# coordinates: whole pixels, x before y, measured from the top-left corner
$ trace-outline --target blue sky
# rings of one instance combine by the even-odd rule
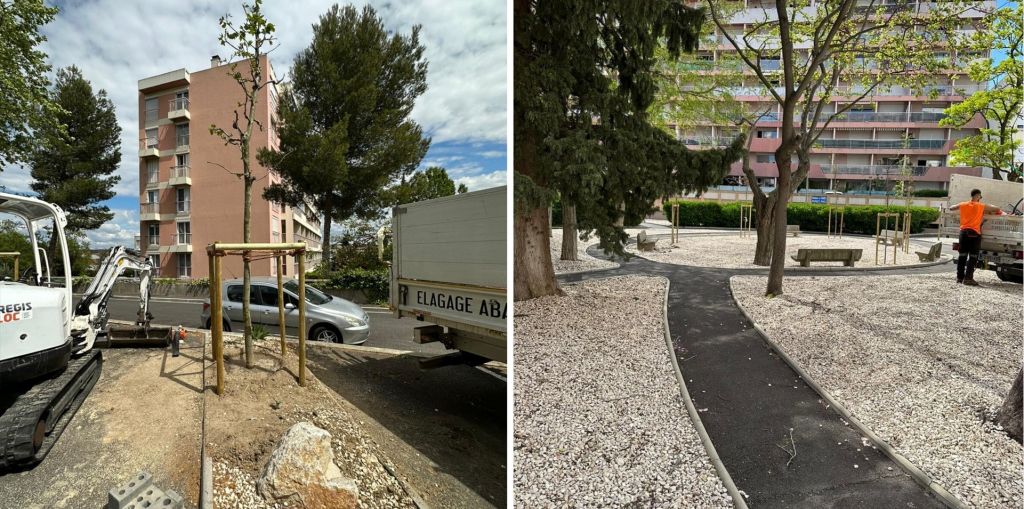
[[[115,212],[115,218],[96,231],[87,233],[93,247],[131,245],[138,230],[138,140],[137,80],[179,68],[198,70],[208,68],[211,55],[229,56],[217,42],[219,16],[229,13],[237,20],[241,15],[241,0],[190,0],[130,2],[119,0],[74,0],[49,2],[62,10],[54,21],[42,29],[48,39],[43,47],[55,69],[76,64],[97,89],[105,89],[115,106],[122,133],[122,161],[117,173],[122,179],[116,190],[118,196],[106,203]],[[398,2],[375,0],[370,1],[389,30],[408,33],[413,25],[422,24],[421,37],[428,63],[428,91],[418,99],[412,115],[433,141],[420,169],[434,164],[445,167],[453,179],[475,190],[506,184],[506,123],[507,119],[506,4],[505,0],[443,0]],[[311,25],[335,2],[321,0],[265,1],[264,9],[268,19],[276,25],[280,46],[270,55],[277,76],[285,75],[296,53],[311,43]],[[8,166],[0,175],[0,184],[12,191],[30,192],[28,169]]]

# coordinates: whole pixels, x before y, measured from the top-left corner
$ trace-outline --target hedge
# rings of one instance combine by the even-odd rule
[[[673,201],[665,202],[663,208],[666,218],[671,218],[671,204],[676,203],[680,205],[679,210],[680,226],[696,226],[738,228],[740,203],[724,203],[712,201]],[[906,207],[891,207],[887,210],[885,206],[867,205],[846,205],[844,216],[844,232],[874,235],[876,231],[876,219],[879,212],[904,212]],[[787,224],[798,224],[802,231],[813,231],[826,232],[828,227],[828,205],[820,204],[790,203],[787,210],[788,216]],[[940,217],[936,208],[915,206],[910,208],[911,214],[911,233],[919,233]]]
[[[925,189],[923,190],[917,190],[912,192],[913,196],[918,197],[948,197],[948,190],[936,189]]]
[[[322,289],[336,289],[361,290],[365,292],[368,299],[372,302],[380,302],[388,300],[390,288],[389,273],[389,268],[377,269],[350,268],[344,270],[317,274],[316,276],[326,280]]]

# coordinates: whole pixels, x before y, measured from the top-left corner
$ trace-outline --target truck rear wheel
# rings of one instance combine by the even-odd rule
[[[998,278],[1002,281],[1020,284],[1024,284],[1024,277],[1022,277],[1022,265],[1018,264],[1009,269],[1003,266],[997,267],[996,272]]]

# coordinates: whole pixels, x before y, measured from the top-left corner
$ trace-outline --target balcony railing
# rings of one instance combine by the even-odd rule
[[[904,140],[900,139],[894,140],[872,140],[850,139],[819,139],[815,144],[816,147],[823,148],[831,148],[868,149],[872,148],[885,149],[899,149],[903,148],[912,149],[941,149],[947,142],[947,140]]]
[[[844,122],[938,122],[947,116],[942,112],[878,112],[848,111],[838,114],[833,118],[833,122],[839,121]],[[824,112],[819,118],[819,122],[824,122],[833,114]]]
[[[898,165],[821,165],[821,171],[826,174],[880,175],[898,176],[903,174],[906,170],[911,176],[924,176],[927,172],[928,166],[913,166],[905,167]]]
[[[140,150],[151,149],[156,149],[158,146],[158,139],[154,137],[154,138],[145,137],[140,139],[140,147],[139,145]]]
[[[189,165],[176,165],[171,168],[171,178],[188,178],[190,173],[190,169]]]
[[[169,110],[173,111],[176,110],[189,110],[189,99],[186,97],[178,97],[180,98],[171,99],[169,102]]]
[[[140,204],[140,214],[159,214],[159,203],[157,202],[155,203],[144,203]]]
[[[191,233],[178,233],[173,236],[172,243],[178,245],[186,245],[191,244]]]
[[[190,201],[186,200],[187,201],[180,201],[176,202],[176,215],[181,216],[188,215],[190,212]]]

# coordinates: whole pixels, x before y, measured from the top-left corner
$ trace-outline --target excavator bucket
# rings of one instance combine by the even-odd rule
[[[123,326],[111,325],[108,330],[107,341],[103,346],[112,347],[164,347],[169,345],[174,331],[173,327],[164,327],[156,326],[147,328],[134,326]]]

